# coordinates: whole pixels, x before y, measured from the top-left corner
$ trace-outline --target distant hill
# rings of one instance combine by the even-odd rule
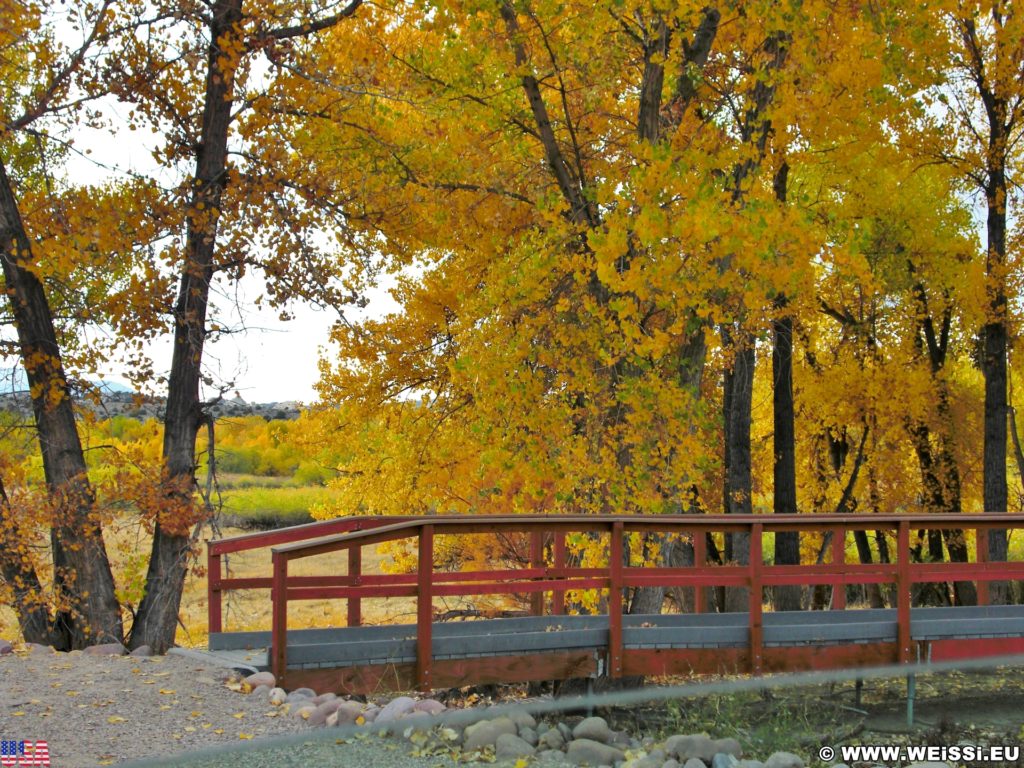
[[[0,394],[14,394],[27,392],[30,387],[23,367],[18,366],[0,368]],[[105,393],[132,393],[133,389],[122,381],[115,379],[110,380],[105,379],[90,381],[90,384]]]
[[[109,418],[120,415],[140,420],[152,418],[162,419],[165,408],[165,398],[139,395],[123,383],[115,380],[90,381],[101,393],[98,404],[89,398],[78,398],[77,406],[94,411],[100,418]],[[238,397],[212,405],[211,410],[217,418],[256,415],[268,420],[290,420],[298,418],[302,405],[295,401],[250,404]],[[19,368],[0,368],[0,412],[14,413],[24,418],[30,418],[32,414],[27,381],[23,370]]]

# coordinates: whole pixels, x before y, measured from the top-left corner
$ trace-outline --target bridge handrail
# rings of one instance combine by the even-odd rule
[[[910,587],[916,581],[977,580],[980,605],[987,601],[987,582],[1024,577],[1024,565],[1013,563],[996,565],[987,562],[988,536],[976,536],[976,561],[964,563],[912,563],[910,559],[911,528],[992,530],[1024,527],[1024,514],[866,515],[804,515],[554,516],[532,515],[492,516],[426,516],[395,522],[390,519],[377,527],[273,546],[271,668],[278,674],[287,670],[287,606],[289,599],[312,599],[329,596],[348,597],[350,608],[360,597],[402,595],[417,597],[417,682],[422,687],[429,688],[432,646],[432,596],[439,594],[464,594],[532,592],[537,613],[545,591],[553,591],[557,603],[566,588],[608,589],[609,643],[609,672],[613,677],[622,674],[622,591],[629,586],[741,586],[749,589],[750,652],[754,671],[760,671],[763,640],[762,611],[763,587],[780,584],[833,584],[895,582],[897,590],[898,649],[900,661],[910,661]],[[433,540],[436,535],[499,532],[531,533],[531,569],[479,572],[482,584],[443,587],[433,570]],[[416,536],[419,558],[417,574],[388,584],[349,572],[348,586],[300,587],[287,576],[289,561],[347,549],[350,559],[365,545]],[[627,532],[695,533],[695,564],[684,569],[625,567],[623,541]],[[831,566],[763,566],[762,562],[762,534],[785,531],[833,532],[832,562]],[[582,530],[598,531],[611,534],[607,572],[596,577],[565,566],[565,533]],[[845,537],[847,530],[892,529],[897,531],[896,562],[887,564],[846,564]],[[708,566],[702,533],[723,531],[750,533],[750,562],[744,566]],[[543,569],[543,535],[554,534],[555,569]],[[835,590],[833,608],[845,608],[845,592]]]

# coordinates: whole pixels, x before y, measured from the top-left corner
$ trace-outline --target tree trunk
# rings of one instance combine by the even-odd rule
[[[773,321],[773,415],[774,419],[773,514],[797,514],[795,464],[795,423],[792,378],[792,317],[786,316]],[[798,565],[800,561],[799,532],[782,532],[775,535],[774,564],[779,565]],[[797,586],[780,586],[773,589],[775,610],[799,610],[801,606],[801,589]],[[783,296],[776,303],[780,309],[787,303]]]
[[[793,318],[785,312],[789,299],[781,293],[774,302],[778,315],[773,321],[772,356],[773,378],[773,514],[796,514],[798,510],[795,468],[795,416],[793,386]],[[775,534],[774,561],[775,565],[798,565],[800,561],[800,545],[799,532],[781,532]],[[802,602],[800,586],[778,586],[773,589],[774,606],[776,610],[800,610]],[[788,163],[783,162],[776,173],[773,184],[776,201],[785,205],[788,191]]]
[[[731,369],[726,375],[728,410],[724,415],[726,463],[727,467],[723,494],[727,514],[739,514],[748,515],[752,513],[752,490],[750,437],[752,398],[755,358],[755,351],[752,340],[744,339],[735,351],[735,359]],[[750,561],[750,541],[748,533],[740,533],[727,536],[727,559],[740,565],[747,565]],[[747,611],[749,607],[749,591],[745,588],[731,588],[726,590],[725,609],[731,612]]]
[[[31,269],[32,250],[4,164],[0,160],[0,259],[16,328],[20,353],[31,389],[34,418],[39,437],[46,481],[54,510],[52,539],[57,595],[64,618],[65,635],[51,637],[62,648],[81,648],[97,642],[121,641],[123,637],[121,615],[90,484],[51,311],[42,283]]]
[[[131,635],[131,647],[148,645],[160,654],[174,643],[180,602],[192,546],[190,528],[195,521],[193,500],[196,438],[203,419],[199,389],[210,285],[214,274],[214,256],[221,199],[227,172],[227,146],[233,102],[234,67],[238,53],[219,48],[224,41],[239,43],[242,0],[218,0],[213,4],[201,140],[198,151],[179,292],[174,311],[174,347],[168,389],[163,449],[165,494],[169,502],[168,512],[157,517],[144,597],[140,604]]]
[[[13,593],[12,606],[16,613],[24,641],[53,646],[60,639],[55,637],[53,624],[36,570],[30,558],[24,551],[24,542],[8,498],[3,482],[0,477],[0,575]]]
[[[1007,456],[1007,344],[1008,340],[1006,282],[1007,254],[1007,207],[1009,199],[1005,168],[1010,139],[1008,127],[1005,123],[1009,108],[1005,95],[991,91],[989,75],[976,71],[976,81],[985,103],[989,126],[987,181],[985,188],[987,208],[987,244],[986,267],[988,305],[986,323],[982,330],[983,353],[982,364],[985,385],[983,471],[983,510],[989,513],[1006,513],[1008,508],[1006,460]],[[1008,552],[1007,531],[994,529],[988,533],[989,560],[1006,561]],[[990,599],[993,604],[1010,603],[1009,582],[991,582]]]

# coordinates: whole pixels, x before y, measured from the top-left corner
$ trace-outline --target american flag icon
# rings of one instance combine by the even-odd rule
[[[47,768],[51,765],[47,741],[17,740],[13,741],[3,740],[0,744],[0,766],[7,768],[36,767],[41,766]]]

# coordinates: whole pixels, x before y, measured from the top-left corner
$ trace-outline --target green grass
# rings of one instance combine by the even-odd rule
[[[223,513],[227,524],[248,528],[263,528],[298,524],[311,521],[310,510],[314,505],[330,500],[335,493],[332,489],[321,486],[292,487],[267,485],[263,486],[240,486],[223,488]]]

